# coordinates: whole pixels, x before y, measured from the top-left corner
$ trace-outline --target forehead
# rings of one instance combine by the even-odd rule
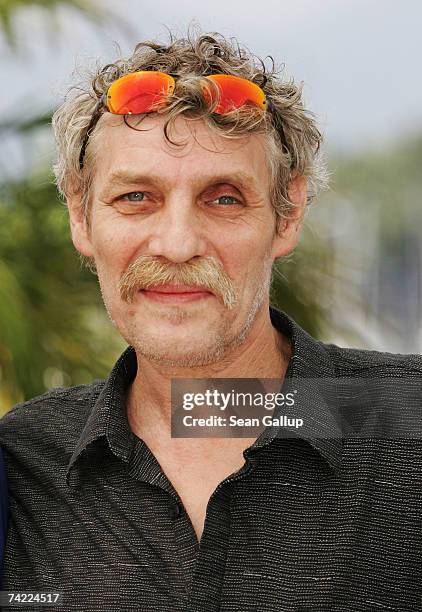
[[[213,132],[202,119],[188,120],[182,116],[177,117],[168,134],[172,141],[184,144],[178,147],[172,146],[166,139],[163,130],[166,118],[158,115],[147,116],[140,123],[137,117],[128,117],[129,125],[137,129],[132,129],[125,124],[121,116],[105,113],[92,137],[92,156],[94,167],[94,181],[104,182],[110,174],[120,171],[141,171],[161,176],[165,180],[190,180],[199,179],[203,176],[224,172],[225,175],[243,173],[254,178],[256,186],[268,184],[268,168],[265,135],[256,133],[250,134],[234,139],[230,139]]]

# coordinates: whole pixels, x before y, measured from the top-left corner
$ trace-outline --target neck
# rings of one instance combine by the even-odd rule
[[[266,317],[258,317],[243,344],[237,347],[218,362],[198,367],[169,367],[149,360],[137,351],[138,372],[129,390],[127,406],[129,423],[132,430],[138,437],[144,438],[147,433],[153,432],[158,435],[169,434],[171,427],[171,380],[175,378],[195,378],[199,379],[220,378],[274,378],[283,379],[291,356],[291,348],[289,340],[272,326],[268,313]]]

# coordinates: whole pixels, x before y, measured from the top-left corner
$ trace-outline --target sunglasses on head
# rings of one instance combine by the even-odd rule
[[[175,80],[171,75],[156,71],[137,71],[123,76],[112,83],[96,105],[81,148],[79,159],[79,167],[83,168],[84,157],[89,137],[103,110],[119,115],[140,114],[154,112],[166,105],[167,97],[172,94],[175,88]],[[268,103],[265,93],[258,85],[244,78],[225,74],[215,74],[204,77],[201,82],[202,95],[207,103],[217,103],[214,113],[219,114],[224,114],[247,104],[255,105],[265,112]],[[217,84],[217,96],[214,88],[209,86],[207,80]]]

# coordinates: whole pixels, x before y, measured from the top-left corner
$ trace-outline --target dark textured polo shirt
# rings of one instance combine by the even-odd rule
[[[200,543],[179,497],[146,444],[131,432],[126,415],[125,396],[137,370],[136,352],[129,346],[115,365],[108,379],[77,387],[56,389],[15,407],[0,422],[0,443],[6,451],[10,492],[10,520],[5,559],[4,588],[8,590],[63,592],[63,610],[95,611],[192,612],[237,612],[422,610],[422,444],[419,438],[315,437],[308,430],[289,438],[278,436],[274,428],[267,428],[244,453],[244,466],[220,482],[210,498]],[[340,378],[403,378],[419,382],[422,374],[422,357],[341,348],[316,341],[283,312],[270,309],[272,325],[291,339],[293,352],[286,375],[287,379]],[[310,411],[324,422],[328,405],[317,392],[305,396]],[[412,409],[419,411],[418,401],[397,392],[389,401],[398,412],[413,402]],[[388,400],[373,394],[369,400],[376,409]],[[358,409],[363,399],[357,393],[353,399]]]

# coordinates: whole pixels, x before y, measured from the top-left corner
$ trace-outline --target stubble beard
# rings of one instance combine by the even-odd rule
[[[139,337],[134,329],[128,334],[131,340],[126,339],[135,349],[137,353],[143,355],[147,360],[164,366],[175,367],[184,367],[191,368],[211,365],[224,360],[235,349],[244,343],[250,333],[252,326],[259,311],[269,295],[269,278],[265,283],[261,281],[257,288],[246,318],[240,330],[234,335],[230,334],[231,323],[227,321],[223,329],[217,330],[214,343],[208,347],[179,355],[175,358],[164,351],[157,351],[157,341],[153,339],[149,340]],[[164,315],[174,323],[178,324],[183,322],[189,314],[184,311]]]

